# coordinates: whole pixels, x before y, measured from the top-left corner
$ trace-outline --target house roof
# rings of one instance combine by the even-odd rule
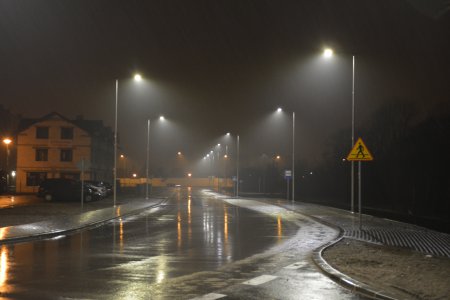
[[[111,128],[103,126],[103,121],[99,120],[86,120],[81,117],[77,117],[75,120],[71,120],[60,114],[56,112],[52,112],[40,118],[24,118],[19,122],[18,132],[22,132],[35,124],[47,120],[52,119],[56,117],[74,125],[82,129],[88,133],[93,136],[105,135],[108,136],[112,135]]]

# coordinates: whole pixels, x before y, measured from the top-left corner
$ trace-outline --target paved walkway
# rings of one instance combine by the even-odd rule
[[[344,237],[356,239],[368,242],[391,246],[407,248],[427,254],[438,256],[450,257],[450,235],[413,225],[396,221],[366,215],[362,215],[362,225],[360,229],[359,214],[353,214],[345,210],[305,203],[296,203],[294,206],[295,210],[331,224],[340,228]],[[293,208],[292,204],[285,202],[278,201],[281,205]]]
[[[84,228],[97,226],[114,219],[138,212],[144,209],[159,205],[165,199],[161,198],[151,198],[147,200],[140,198],[124,198],[117,201],[115,208],[112,204],[112,198],[108,198],[98,201],[84,204],[82,209],[80,204],[72,202],[65,202],[55,203],[43,202],[33,196],[22,196],[22,201],[30,204],[27,206],[23,205],[15,206],[4,206],[0,210],[0,217],[2,218],[0,230],[0,244],[19,242],[56,236],[79,230]],[[7,202],[7,196],[1,196],[0,202]],[[4,225],[6,224],[15,224],[11,226]]]

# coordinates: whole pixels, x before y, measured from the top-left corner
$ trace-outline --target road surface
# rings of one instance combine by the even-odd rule
[[[360,299],[330,280],[317,269],[310,259],[311,251],[337,235],[334,230],[283,208],[255,201],[222,198],[206,191],[185,189],[173,189],[166,201],[159,207],[144,211],[137,215],[113,221],[103,226],[66,236],[61,236],[47,240],[0,246],[0,297],[26,299],[191,299],[199,298],[209,299]]]

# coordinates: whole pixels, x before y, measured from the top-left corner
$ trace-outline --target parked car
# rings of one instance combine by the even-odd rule
[[[37,195],[39,197],[43,197],[45,200],[50,201],[58,200],[61,201],[81,201],[81,182],[77,180],[62,178],[53,178],[51,179],[47,179],[42,182],[39,187]],[[84,202],[88,202],[102,198],[99,192],[87,184],[85,184],[83,191],[83,198]]]
[[[109,184],[105,182],[101,181],[96,181],[88,180],[84,182],[92,186],[97,189],[98,189],[102,196],[102,198],[106,197],[112,194],[112,186]]]

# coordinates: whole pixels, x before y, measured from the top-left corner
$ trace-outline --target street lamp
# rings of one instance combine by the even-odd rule
[[[333,55],[333,50],[330,48],[326,48],[325,50],[324,48],[324,52],[323,54],[325,58],[331,58]]]
[[[294,203],[295,199],[295,113],[293,110],[292,115],[292,200]],[[282,108],[278,108],[277,111],[278,112],[282,112]]]
[[[6,167],[5,165],[6,173],[6,186],[8,193],[9,191],[9,144],[13,141],[9,138],[5,138],[4,137],[3,142],[6,146]]]
[[[239,172],[240,154],[240,137],[238,133],[236,136],[236,146],[237,150],[236,155],[236,195],[235,193],[237,199],[239,196]],[[226,134],[227,137],[231,136],[231,135],[228,131]],[[228,157],[228,153],[226,153],[226,158]],[[227,147],[226,150],[228,150]]]
[[[116,79],[115,92],[115,116],[114,137],[114,161],[113,176],[114,180],[113,185],[113,205],[116,206],[117,184],[117,142],[118,120],[118,91],[119,81],[120,80]],[[142,80],[142,79],[141,75],[137,74],[134,76],[134,80],[138,82]]]
[[[352,119],[351,140],[351,147],[355,146],[354,145],[355,120],[355,65],[355,55],[352,55]],[[351,161],[351,212],[354,213],[354,161]],[[331,58],[333,55],[333,50],[329,48],[326,48],[323,53],[324,58]]]
[[[147,121],[147,142],[146,161],[146,186],[145,199],[149,199],[148,194],[148,190],[149,172],[149,161],[150,143],[150,127],[151,121],[149,118]],[[164,116],[160,116],[159,119],[160,120],[162,121],[165,120]]]

